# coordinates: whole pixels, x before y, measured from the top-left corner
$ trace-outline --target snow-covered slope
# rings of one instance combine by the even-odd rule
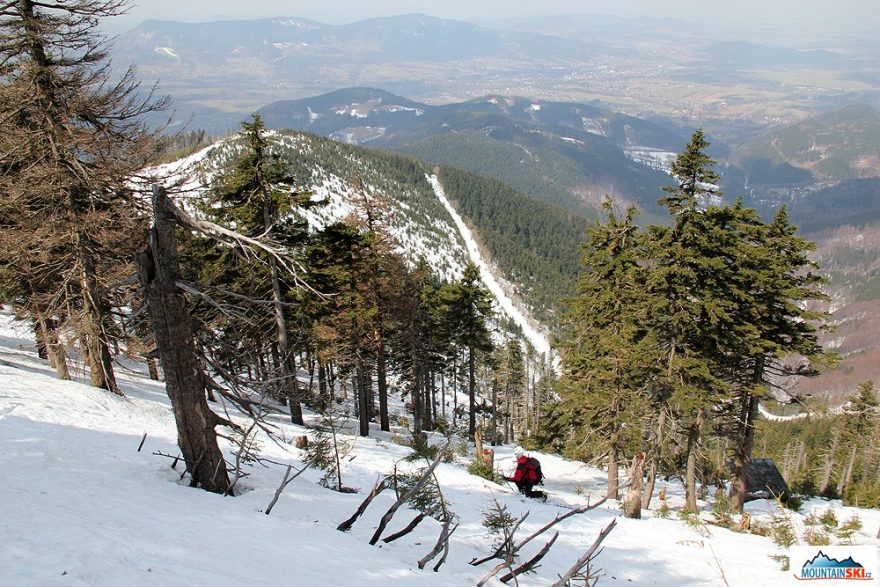
[[[237,497],[223,497],[189,488],[162,454],[177,454],[173,418],[161,383],[149,381],[140,365],[131,364],[120,376],[124,399],[75,382],[56,381],[47,365],[37,358],[26,324],[14,324],[6,311],[0,314],[0,467],[4,477],[0,493],[0,584],[7,586],[60,585],[118,586],[177,585],[320,587],[331,585],[440,587],[475,585],[488,571],[492,563],[472,568],[470,559],[492,552],[491,540],[481,522],[494,497],[515,516],[530,512],[519,535],[525,536],[574,506],[603,494],[603,472],[550,455],[540,455],[551,499],[545,504],[521,498],[511,490],[466,473],[467,457],[439,465],[437,475],[445,496],[460,525],[452,537],[448,561],[436,572],[418,570],[416,562],[432,548],[441,524],[428,518],[409,536],[374,548],[367,543],[378,521],[393,500],[390,492],[382,493],[348,534],[334,529],[355,510],[379,474],[390,473],[396,463],[410,451],[395,442],[407,436],[403,428],[386,435],[374,430],[369,438],[346,437],[353,447],[344,465],[343,482],[361,494],[340,494],[316,485],[321,472],[309,470],[290,484],[269,516],[264,514],[288,463],[299,466],[304,454],[289,443],[296,434],[310,433],[277,416],[278,443],[260,436],[260,455],[266,462],[247,464]],[[603,570],[600,585],[724,585],[748,587],[783,584],[788,578],[768,556],[780,552],[767,538],[708,526],[698,529],[676,519],[661,520],[648,512],[643,520],[619,519],[595,565]],[[618,503],[614,502],[559,524],[560,536],[536,573],[520,577],[520,586],[549,586],[588,548],[601,528],[618,516]],[[880,514],[875,511],[858,511],[865,526],[856,541],[872,545]],[[415,513],[405,509],[396,516],[388,531],[400,530]],[[497,464],[510,470],[510,447],[497,447]],[[680,486],[668,484],[670,507],[682,504]],[[757,519],[772,507],[764,501],[749,504]],[[532,557],[549,537],[531,544],[521,559]],[[841,520],[856,511],[831,502]],[[231,457],[233,445],[221,439],[222,448]],[[137,450],[144,432],[147,436],[142,450]],[[496,577],[488,585],[503,586]]]
[[[423,257],[437,277],[450,281],[458,279],[465,264],[469,259],[479,267],[481,278],[495,300],[496,310],[505,314],[522,329],[525,337],[539,353],[550,354],[550,344],[545,332],[520,304],[514,301],[508,293],[513,287],[504,285],[500,270],[477,244],[475,236],[450,203],[437,177],[433,175],[416,178],[410,183],[388,178],[387,174],[377,169],[369,159],[360,159],[347,151],[348,147],[328,140],[289,131],[267,131],[280,155],[304,166],[300,173],[301,183],[297,188],[311,190],[313,201],[321,201],[324,205],[301,212],[312,227],[319,228],[362,212],[365,197],[387,203],[390,231],[399,244],[399,251],[414,263]],[[164,179],[169,185],[180,184],[177,190],[186,197],[205,193],[212,178],[239,153],[239,142],[234,138],[222,140],[181,160],[149,170],[149,175]]]

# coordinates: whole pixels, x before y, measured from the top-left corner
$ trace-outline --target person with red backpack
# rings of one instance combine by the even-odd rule
[[[539,461],[534,458],[526,456],[522,448],[517,446],[512,453],[516,459],[516,469],[512,477],[505,477],[506,480],[514,482],[521,493],[531,498],[537,498],[546,501],[548,495],[544,492],[532,489],[537,485],[543,484],[543,476]]]

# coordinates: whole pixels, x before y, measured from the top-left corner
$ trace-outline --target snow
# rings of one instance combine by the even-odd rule
[[[172,48],[166,47],[157,47],[153,50],[158,54],[177,59],[179,56]]]
[[[394,441],[408,434],[398,427],[390,434],[372,430],[370,438],[343,437],[354,445],[343,470],[343,482],[361,493],[344,495],[318,486],[319,472],[308,470],[290,484],[269,516],[264,514],[288,463],[299,467],[304,454],[289,443],[295,434],[309,433],[279,414],[270,418],[278,427],[279,443],[261,436],[261,457],[277,464],[249,464],[237,497],[223,497],[191,488],[158,452],[177,454],[175,424],[162,384],[148,379],[143,365],[127,361],[119,371],[123,398],[86,386],[83,369],[73,370],[78,381],[59,381],[35,352],[27,324],[14,322],[8,311],[0,311],[0,465],[4,480],[0,498],[0,584],[7,586],[249,585],[315,587],[331,585],[447,587],[476,585],[494,563],[471,567],[469,560],[492,552],[492,544],[481,522],[494,497],[515,516],[531,512],[517,537],[526,536],[571,507],[597,501],[604,491],[604,472],[550,455],[539,455],[551,498],[546,504],[525,499],[511,490],[466,473],[467,458],[440,464],[436,473],[451,510],[461,522],[451,541],[448,562],[436,572],[418,570],[416,562],[432,548],[441,525],[427,518],[413,533],[397,541],[373,547],[367,543],[379,519],[392,502],[391,492],[382,493],[348,534],[334,529],[359,506],[380,473],[388,473],[409,450]],[[536,573],[520,577],[519,586],[548,587],[592,544],[600,529],[619,519],[594,564],[603,571],[599,585],[713,586],[750,587],[784,584],[789,578],[769,556],[780,552],[767,538],[706,525],[697,529],[673,517],[660,520],[649,511],[641,521],[618,518],[619,503],[611,501],[588,513],[572,517],[556,526],[562,533]],[[858,512],[865,526],[855,542],[877,546],[872,536],[880,520],[880,512],[841,507],[839,503],[816,500],[806,503],[804,512],[834,507],[840,521]],[[748,505],[754,520],[773,513],[775,505],[762,500]],[[676,508],[684,501],[680,484],[660,482],[669,491],[668,505]],[[512,466],[511,447],[496,447],[496,464],[509,472]],[[389,533],[403,527],[415,513],[403,508],[390,524]],[[530,544],[520,560],[531,558],[548,539],[549,535]],[[233,445],[221,438],[221,448],[231,457]],[[487,583],[492,587],[504,585],[496,578]],[[145,432],[144,449],[137,449]]]
[[[467,250],[472,262],[479,268],[481,278],[487,288],[494,297],[501,308],[516,324],[522,328],[524,336],[535,348],[540,353],[550,356],[550,345],[548,337],[533,326],[533,323],[508,295],[488,263],[484,258],[470,230],[446,197],[444,189],[436,175],[432,175],[428,178],[438,198],[452,217],[458,230],[466,244]]]

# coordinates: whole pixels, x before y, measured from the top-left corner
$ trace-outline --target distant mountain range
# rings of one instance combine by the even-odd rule
[[[623,202],[635,202],[651,211],[663,185],[670,183],[665,173],[637,162],[624,153],[628,150],[678,151],[685,143],[686,138],[654,123],[589,105],[506,97],[493,95],[465,102],[436,106],[416,102],[378,89],[352,88],[305,99],[280,101],[259,110],[268,127],[304,130],[346,142],[393,149],[433,163],[450,165],[504,182],[515,189],[538,199],[560,205],[588,216],[593,216],[605,194],[613,194]]]
[[[807,110],[856,100],[880,107],[880,73],[863,47],[853,43],[847,51],[775,46],[771,43],[750,43],[730,37],[729,31],[708,30],[671,19],[625,19],[584,15],[498,22],[489,27],[417,14],[409,14],[334,26],[298,17],[197,23],[150,20],[114,39],[113,62],[122,68],[134,63],[146,85],[159,81],[159,90],[174,97],[181,120],[195,114],[194,126],[214,132],[234,129],[237,118],[273,101],[320,94],[344,87],[378,87],[422,101],[454,102],[488,94],[520,95],[551,100],[588,102],[597,98],[612,109],[639,115],[658,114],[691,127],[696,119],[711,134],[738,142],[771,119],[796,120]],[[830,90],[817,80],[859,80]],[[816,69],[824,72],[820,78],[809,74]]]

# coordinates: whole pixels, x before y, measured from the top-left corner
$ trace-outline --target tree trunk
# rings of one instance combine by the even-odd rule
[[[609,458],[607,476],[607,497],[615,500],[619,498],[619,477],[618,473],[619,467],[619,459],[618,436],[616,431],[612,433],[609,450]]]
[[[149,247],[137,257],[138,276],[147,301],[150,319],[165,376],[166,390],[171,402],[177,426],[178,443],[191,478],[191,485],[216,493],[226,493],[231,489],[224,457],[218,446],[215,429],[218,419],[208,406],[205,398],[203,376],[196,357],[190,315],[183,296],[175,285],[179,278],[175,230],[169,201],[161,187],[153,186],[154,226],[151,231]]]
[[[635,457],[629,477],[629,486],[624,505],[624,515],[628,518],[637,519],[641,519],[641,501],[642,481],[644,472],[645,454],[640,452]]]
[[[34,313],[32,320],[32,325],[35,337],[35,340],[39,358],[45,360],[49,360],[48,350],[47,349],[47,340],[46,325],[41,313]]]
[[[157,359],[153,358],[148,358],[147,361],[149,376],[151,380],[159,381],[159,375],[157,363]]]
[[[364,437],[369,436],[370,427],[369,416],[369,396],[366,383],[366,377],[364,361],[358,351],[356,359],[355,388],[356,398],[358,403],[359,425],[359,435]]]
[[[854,442],[851,452],[850,458],[847,467],[838,484],[837,489],[838,495],[842,497],[851,483],[857,454],[857,446]]]
[[[666,413],[665,409],[661,408],[657,420],[657,427],[655,433],[655,445],[652,449],[652,455],[651,464],[648,470],[647,479],[642,496],[642,509],[648,509],[650,505],[653,495],[657,473],[660,466],[662,455],[662,448],[665,441],[665,419]]]
[[[52,318],[47,318],[39,313],[37,320],[46,354],[51,366],[55,369],[58,379],[63,380],[70,380],[70,376],[67,361],[67,357],[64,348],[59,339],[56,321]]]
[[[414,359],[415,363],[413,367],[414,372],[413,376],[411,394],[411,398],[413,413],[413,435],[422,433],[422,412],[424,408],[422,404],[421,375],[421,366],[418,359]]]
[[[686,489],[686,498],[685,511],[693,513],[698,512],[696,500],[696,479],[697,459],[705,417],[705,409],[698,409],[696,421],[691,426],[688,433],[687,448]]]
[[[497,406],[498,397],[497,382],[493,377],[492,388],[492,412],[491,427],[490,444],[493,446],[497,446],[497,415],[498,411]]]
[[[381,431],[390,431],[390,422],[388,408],[388,397],[386,361],[384,342],[380,334],[377,341],[376,348],[377,374],[377,383],[379,399],[379,405],[380,427]]]
[[[117,385],[112,364],[112,360],[107,341],[105,322],[109,313],[99,294],[99,287],[95,273],[94,262],[90,255],[85,250],[86,245],[80,241],[86,237],[80,234],[78,246],[82,249],[79,256],[80,264],[80,282],[83,308],[84,312],[83,342],[87,350],[91,386],[108,390],[118,395],[123,395]]]
[[[752,455],[755,431],[755,423],[758,416],[759,400],[750,389],[743,392],[741,411],[736,450],[734,456],[734,475],[731,486],[730,494],[732,510],[736,513],[742,513],[747,487],[747,474]],[[764,367],[764,357],[757,357],[752,379],[753,386],[760,385],[763,379]]]
[[[474,349],[471,345],[468,349],[468,353],[469,397],[469,434],[472,438],[476,429],[475,395],[475,354]]]
[[[331,401],[328,389],[327,372],[327,367],[325,363],[319,355],[317,360],[318,366],[318,405],[320,410],[324,410],[329,406]]]

